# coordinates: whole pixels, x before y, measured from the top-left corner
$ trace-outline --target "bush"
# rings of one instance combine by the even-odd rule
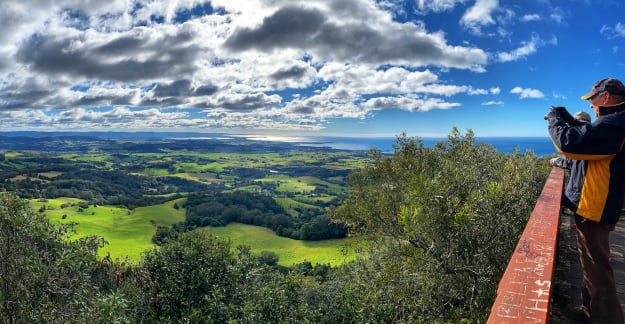
[[[12,193],[0,193],[0,287],[0,322],[5,323],[45,322],[56,323],[72,321],[89,322],[94,320],[90,311],[96,308],[95,300],[89,297],[93,295],[95,279],[92,275],[100,264],[97,257],[97,251],[105,242],[99,237],[86,237],[71,241],[66,240],[72,228],[68,225],[54,225],[43,215],[35,213],[29,208],[25,200],[20,199]]]
[[[497,289],[497,284],[539,195],[549,171],[549,164],[529,152],[523,155],[516,153],[508,155],[498,152],[489,144],[476,144],[471,130],[464,136],[454,129],[446,142],[441,142],[432,148],[426,148],[420,140],[407,138],[403,135],[399,137],[392,156],[386,156],[374,150],[369,153],[370,161],[363,170],[352,173],[348,180],[349,190],[348,196],[333,214],[334,219],[349,225],[352,234],[362,234],[383,239],[377,245],[385,244],[392,259],[381,258],[378,272],[385,274],[382,278],[366,278],[368,282],[389,277],[397,279],[380,287],[391,291],[397,288],[409,302],[401,313],[418,314],[421,318],[457,321],[467,318],[477,322],[485,322]],[[404,286],[404,282],[411,282],[411,286]]]

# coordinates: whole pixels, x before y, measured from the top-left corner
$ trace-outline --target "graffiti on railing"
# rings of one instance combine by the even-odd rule
[[[523,233],[512,256],[507,268],[499,284],[497,298],[492,308],[488,323],[547,323],[550,308],[552,280],[555,263],[560,210],[560,201],[563,187],[564,173],[562,169],[554,168],[551,173],[546,183]]]

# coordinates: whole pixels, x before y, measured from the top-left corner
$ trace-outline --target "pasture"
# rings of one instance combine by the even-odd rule
[[[139,261],[143,252],[156,246],[150,241],[156,230],[156,226],[168,226],[184,220],[184,210],[173,208],[175,203],[182,204],[182,199],[174,200],[163,204],[137,208],[132,210],[110,206],[90,206],[86,209],[79,206],[82,201],[74,198],[61,198],[57,199],[49,199],[45,201],[30,200],[30,206],[35,212],[45,209],[44,213],[52,220],[62,223],[74,223],[76,233],[69,239],[95,235],[102,237],[109,243],[99,250],[101,257],[109,253],[113,259],[118,258],[123,259],[127,257],[134,262]]]
[[[307,260],[313,264],[328,264],[335,266],[354,259],[357,256],[355,251],[359,244],[358,240],[354,238],[337,239],[318,241],[302,241],[278,236],[272,231],[263,227],[234,223],[222,227],[208,227],[202,229],[218,237],[230,240],[233,248],[240,245],[249,245],[253,253],[258,254],[263,251],[270,251],[276,253],[279,257],[278,264],[285,266],[290,266]]]
[[[162,204],[137,208],[133,210],[111,206],[91,206],[83,209],[80,204],[84,205],[84,201],[74,198],[60,198],[43,200],[32,199],[28,202],[34,211],[42,212],[52,220],[62,223],[75,223],[75,233],[70,239],[95,235],[103,237],[107,243],[99,252],[101,257],[109,255],[114,259],[128,259],[134,262],[140,261],[143,251],[157,247],[150,241],[156,230],[156,226],[169,226],[184,220],[185,212],[183,208],[174,209],[174,204],[183,205],[184,198],[175,200]],[[200,229],[230,241],[233,248],[240,245],[248,245],[255,254],[265,251],[271,251],[279,256],[279,265],[288,266],[306,261],[316,264],[329,264],[336,266],[355,258],[354,248],[359,242],[352,238],[317,241],[301,241],[278,236],[272,231],[263,227],[240,224],[231,224],[224,227],[209,227]]]

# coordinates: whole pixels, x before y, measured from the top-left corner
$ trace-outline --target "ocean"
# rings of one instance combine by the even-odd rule
[[[376,138],[354,137],[313,137],[309,138],[292,139],[288,141],[300,143],[298,145],[305,146],[328,147],[336,149],[355,150],[367,150],[375,148],[385,153],[392,153],[392,146],[396,142],[396,138]],[[476,142],[483,143],[489,143],[500,152],[510,154],[516,149],[522,154],[529,150],[538,156],[549,156],[557,154],[553,144],[548,137],[476,137]],[[446,138],[420,138],[426,147],[431,147],[441,141],[446,141]]]
[[[0,136],[26,136],[30,137],[87,135],[110,139],[190,139],[229,139],[238,138],[244,140],[252,140],[282,142],[303,146],[326,147],[345,150],[367,150],[375,148],[385,153],[392,153],[392,146],[396,141],[396,137],[340,137],[296,136],[248,135],[238,135],[219,133],[175,132],[94,132],[90,133],[78,132],[0,132]],[[521,153],[525,153],[528,149],[538,156],[549,156],[557,154],[556,150],[548,137],[476,137],[476,141],[490,143],[500,152],[510,154],[516,148]],[[419,137],[428,148],[439,142],[448,140],[444,138],[435,138]]]

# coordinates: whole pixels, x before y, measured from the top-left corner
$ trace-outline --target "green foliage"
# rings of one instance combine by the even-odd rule
[[[91,203],[125,206],[131,209],[138,207],[162,203],[176,197],[157,196],[153,193],[166,194],[190,191],[207,190],[210,186],[193,181],[174,177],[148,177],[133,175],[126,171],[114,170],[84,169],[66,166],[67,161],[61,162],[57,161],[46,167],[42,166],[41,171],[51,169],[64,171],[54,178],[49,178],[41,176],[37,169],[32,170],[32,174],[37,176],[14,181],[7,181],[0,184],[6,190],[18,193],[25,198],[36,198],[43,197],[48,198],[73,197],[81,199]],[[39,158],[37,163],[44,163],[43,158]],[[16,171],[5,171],[2,175],[6,177],[7,173]]]
[[[269,266],[276,266],[279,260],[279,256],[275,253],[270,251],[261,251],[258,257],[259,262],[263,263]]]
[[[496,292],[497,284],[528,218],[548,174],[548,164],[531,153],[506,155],[498,152],[489,144],[476,144],[472,131],[463,136],[454,128],[447,142],[438,143],[433,149],[424,147],[421,140],[398,137],[393,156],[384,156],[378,151],[370,151],[370,161],[366,167],[350,176],[348,196],[334,214],[334,219],[351,225],[351,231],[383,238],[394,258],[390,265],[381,264],[381,272],[403,278],[396,283],[397,287],[404,286],[402,282],[416,280],[413,284],[421,291],[410,290],[412,300],[418,299],[411,308],[427,318],[443,318],[454,321],[466,317],[478,321],[484,321]]]
[[[178,232],[176,231],[171,227],[161,226],[156,227],[156,232],[152,238],[152,242],[157,245],[161,245],[163,244],[168,240],[175,237],[176,236]]]
[[[89,318],[89,313],[97,307],[89,297],[93,289],[93,270],[98,266],[97,249],[103,245],[102,239],[97,237],[86,237],[71,242],[66,240],[71,229],[67,226],[54,226],[46,217],[32,212],[24,201],[9,193],[0,193],[0,261],[0,323],[29,322],[51,322],[55,323],[77,321]]]
[[[160,317],[175,322],[194,316],[205,317],[220,322],[229,317],[229,305],[236,294],[234,288],[237,277],[232,270],[234,262],[229,242],[224,241],[200,231],[181,234],[177,240],[164,245],[159,249],[148,252],[144,258],[145,267],[149,272],[157,288],[156,296],[161,306],[157,311]]]
[[[334,267],[352,260],[358,256],[358,251],[355,249],[365,241],[358,237],[316,241],[308,241],[296,240],[284,237],[278,236],[273,232],[265,228],[261,227],[237,223],[233,223],[224,227],[208,227],[197,230],[206,231],[223,239],[227,239],[231,241],[233,246],[247,245],[251,247],[253,253],[258,255],[263,251],[271,251],[275,253],[279,256],[279,265],[289,267],[304,260],[308,260],[313,263],[331,264]]]
[[[306,214],[302,212],[301,217],[293,217],[287,214],[283,207],[278,204],[275,199],[269,196],[242,191],[214,193],[195,193],[189,195],[184,206],[187,212],[184,227],[177,227],[188,230],[199,227],[214,226],[224,226],[234,222],[265,227],[274,230],[278,235],[296,239],[313,241],[345,237],[347,231],[343,225],[330,222],[326,215]],[[161,230],[156,237],[152,239],[156,242],[161,241],[165,233]]]
[[[13,194],[0,193],[0,323],[11,323],[281,323],[484,323],[501,275],[545,181],[549,168],[547,163],[530,153],[505,155],[484,144],[477,144],[471,131],[464,135],[454,129],[448,139],[432,148],[423,147],[422,141],[399,136],[393,156],[371,151],[363,168],[350,176],[348,196],[334,212],[332,221],[348,224],[352,233],[374,238],[372,248],[361,251],[364,257],[335,268],[305,261],[288,268],[277,265],[277,255],[266,251],[254,256],[249,246],[240,246],[233,252],[230,243],[200,230],[171,235],[167,227],[160,228],[158,237],[161,247],[147,252],[139,263],[97,257],[104,243],[102,238],[91,236],[73,240],[71,225],[52,224],[43,213],[53,213],[47,207],[37,214]],[[241,210],[268,209],[261,198],[232,196]],[[313,234],[320,228],[334,223],[325,218],[311,218],[306,232]],[[278,213],[280,206],[268,201],[270,209]],[[223,200],[216,199],[209,202],[227,205]],[[187,205],[197,208],[207,201]],[[97,211],[99,207],[89,207],[87,212]],[[209,210],[217,204],[203,207]]]

